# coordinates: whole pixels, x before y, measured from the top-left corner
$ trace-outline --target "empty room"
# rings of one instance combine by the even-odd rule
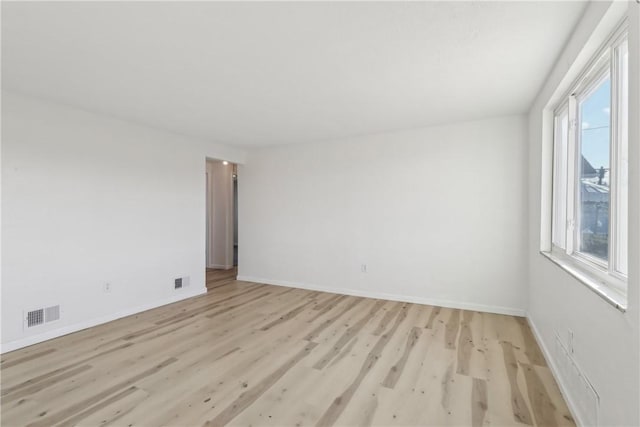
[[[155,1],[1,1],[1,236],[0,425],[5,426],[640,426],[640,1],[486,1],[279,2]]]

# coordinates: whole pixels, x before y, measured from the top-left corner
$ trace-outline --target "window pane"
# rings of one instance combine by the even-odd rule
[[[615,173],[617,173],[616,192],[616,252],[617,256],[616,263],[616,270],[623,274],[627,275],[628,247],[628,128],[628,121],[629,117],[628,104],[629,89],[628,84],[628,45],[626,41],[618,47],[617,52],[619,74],[618,107],[618,123],[617,160]]]
[[[581,130],[579,166],[580,170],[578,219],[579,223],[579,249],[582,252],[608,261],[609,245],[610,161],[610,115],[611,109],[610,78],[608,76],[599,82],[586,98],[581,101],[579,105]]]
[[[568,110],[566,110],[555,117],[554,143],[553,190],[553,212],[552,235],[552,244],[560,248],[566,249],[566,225],[567,183],[567,160],[568,138]]]

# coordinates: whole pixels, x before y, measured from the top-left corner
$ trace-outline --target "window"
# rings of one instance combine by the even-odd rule
[[[581,75],[569,94],[563,98],[554,113],[553,159],[552,254],[570,262],[584,274],[626,295],[628,232],[628,49],[626,28],[622,26],[612,37]]]

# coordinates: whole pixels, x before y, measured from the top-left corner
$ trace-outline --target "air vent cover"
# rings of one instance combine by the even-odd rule
[[[174,279],[174,289],[180,289],[189,286],[190,282],[190,277],[188,276],[185,276]]]
[[[27,321],[27,327],[31,327],[43,324],[44,322],[44,309],[38,309],[31,311],[27,312],[26,323]]]
[[[58,305],[27,311],[24,318],[26,328],[29,328],[41,325],[47,323],[59,320],[60,318],[60,306]]]

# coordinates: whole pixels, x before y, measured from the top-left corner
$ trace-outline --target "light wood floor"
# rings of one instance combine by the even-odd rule
[[[206,286],[209,291],[219,286],[226,285],[236,280],[237,274],[237,266],[227,270],[219,269],[206,269]]]
[[[573,425],[573,421],[524,318],[346,296],[221,279],[208,294],[123,319],[3,355],[1,365],[2,425],[174,426],[267,425],[278,426],[445,425]]]

